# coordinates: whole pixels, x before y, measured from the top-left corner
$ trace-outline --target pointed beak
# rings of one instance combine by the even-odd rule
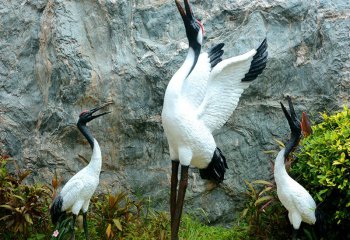
[[[177,7],[182,18],[185,23],[190,21],[195,20],[193,13],[188,0],[184,0],[185,10],[182,7],[179,0],[175,0]]]
[[[91,115],[101,109],[112,104],[113,102],[111,101],[106,103],[105,103],[99,106],[94,108],[89,111]],[[97,118],[106,114],[111,113],[110,111],[106,112],[96,115],[93,115],[92,118],[93,119]]]
[[[289,114],[287,110],[282,103],[280,103],[285,116],[286,117],[291,130],[292,134],[300,134],[300,124],[295,112],[294,107],[292,103],[291,98],[288,96],[287,98],[290,112]]]
[[[306,137],[312,134],[311,122],[310,121],[308,116],[306,112],[303,112],[302,115],[301,126],[301,130],[304,137]]]
[[[285,157],[287,157],[292,150],[298,145],[300,138],[301,134],[301,130],[300,123],[296,116],[294,108],[290,97],[287,97],[290,112],[289,114],[287,110],[282,103],[280,103],[285,116],[287,119],[291,132],[291,137],[285,146]]]

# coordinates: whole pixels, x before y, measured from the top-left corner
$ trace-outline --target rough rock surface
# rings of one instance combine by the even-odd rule
[[[55,169],[67,180],[77,171],[86,165],[84,158],[89,159],[91,153],[87,142],[78,131],[75,125],[79,111],[109,100],[113,100],[112,113],[90,124],[91,130],[102,147],[103,155],[103,169],[99,191],[129,191],[136,195],[151,196],[154,205],[162,209],[168,209],[170,166],[167,143],[162,128],[160,117],[165,89],[169,80],[185,58],[187,46],[184,27],[173,0],[0,0],[0,153],[12,155],[21,167],[34,169],[33,181],[50,181]],[[192,4],[197,17],[204,23],[206,34],[204,50],[216,42],[226,42],[224,57],[240,54],[257,46],[267,36],[269,47],[269,60],[266,70],[244,93],[237,109],[223,128],[215,132],[217,143],[228,159],[229,168],[224,184],[216,187],[201,180],[197,170],[191,170],[186,205],[187,211],[196,211],[200,208],[204,209],[212,222],[227,223],[235,217],[242,208],[244,180],[267,179],[271,177],[271,155],[265,154],[265,150],[278,149],[274,138],[285,140],[288,136],[288,129],[279,105],[286,95],[292,96],[298,113],[307,109],[313,120],[317,120],[319,111],[332,112],[349,103],[350,75],[350,2],[346,0],[279,1],[265,0],[241,0],[193,1]]]

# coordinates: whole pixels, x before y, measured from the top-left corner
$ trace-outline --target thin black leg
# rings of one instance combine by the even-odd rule
[[[89,240],[88,228],[87,221],[87,212],[84,212],[83,215],[83,223],[84,231],[86,239],[87,240]]]
[[[179,161],[172,160],[172,167],[171,182],[171,186],[170,201],[170,205],[171,221],[171,225],[173,225],[175,211],[176,207],[177,193],[178,175]]]
[[[188,183],[188,172],[189,166],[181,166],[181,176],[180,180],[178,193],[177,197],[176,208],[174,215],[174,221],[171,227],[171,240],[178,240],[178,233],[180,224],[181,216],[183,208],[185,195]]]
[[[75,238],[75,224],[76,216],[74,213],[73,215],[71,227],[71,240],[74,240]]]
[[[292,240],[297,240],[298,238],[297,239],[298,231],[298,230],[293,228],[292,236]]]

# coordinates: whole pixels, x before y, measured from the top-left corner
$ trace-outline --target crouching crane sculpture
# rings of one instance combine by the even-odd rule
[[[293,239],[296,239],[297,233],[302,221],[311,224],[315,224],[316,220],[315,211],[316,209],[316,205],[314,200],[306,189],[288,175],[285,166],[285,161],[294,148],[298,145],[301,135],[301,131],[309,134],[311,130],[309,122],[305,113],[303,113],[302,126],[297,118],[290,98],[288,96],[290,115],[282,103],[281,106],[285,116],[287,118],[291,132],[291,136],[284,149],[280,150],[275,161],[274,172],[274,176],[277,187],[277,194],[279,199],[283,205],[288,211],[288,218],[293,227]]]

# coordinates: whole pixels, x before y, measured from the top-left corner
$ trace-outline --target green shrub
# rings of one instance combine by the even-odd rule
[[[13,239],[43,240],[46,239],[68,239],[70,236],[70,223],[72,219],[72,215],[67,213],[67,218],[56,226],[52,226],[50,219],[49,207],[52,201],[52,197],[58,192],[60,183],[63,180],[58,178],[56,173],[52,181],[52,185],[36,183],[32,185],[23,183],[23,180],[30,175],[30,171],[21,171],[17,170],[15,174],[8,172],[6,166],[7,161],[11,161],[0,157],[0,239],[8,240]],[[156,211],[150,208],[150,199],[146,200],[136,200],[125,193],[119,193],[115,194],[98,194],[93,196],[88,213],[88,227],[91,239],[136,240],[165,240],[170,239],[170,217],[168,212],[160,211]],[[230,240],[247,239],[247,226],[236,225],[231,228],[226,228],[218,226],[209,226],[193,217],[185,214],[182,218],[179,235],[182,240]],[[77,240],[82,240],[86,238],[82,227],[82,217],[81,215],[76,218],[75,232]]]
[[[28,185],[22,182],[31,172],[27,170],[21,172],[17,166],[16,174],[11,174],[7,171],[6,166],[8,159],[1,157],[0,158],[0,228],[5,231],[0,231],[0,237],[3,239],[12,239],[12,237],[16,235],[16,239],[26,239],[32,235],[36,235],[37,240],[39,237],[38,233],[47,231],[50,226],[49,219],[47,215],[49,202],[51,201],[50,194],[51,193],[50,188],[41,184]]]
[[[276,183],[263,180],[257,180],[252,182],[245,181],[247,188],[246,194],[247,198],[246,205],[241,217],[248,223],[248,232],[250,239],[258,240],[273,239],[287,239],[291,234],[291,226],[288,221],[287,216],[287,211],[280,202],[277,195]]]
[[[143,205],[142,201],[134,201],[125,193],[119,193],[117,194],[105,194],[97,196],[92,199],[91,213],[91,219],[96,222],[96,229],[101,239],[122,239],[127,233],[127,228],[132,225],[141,226],[141,209]]]
[[[247,227],[242,225],[236,224],[231,228],[226,228],[219,226],[209,226],[201,222],[195,218],[185,214],[182,218],[181,223],[179,234],[180,239],[187,240],[239,240],[243,239],[248,240],[247,235]],[[170,236],[170,231],[169,234]]]
[[[326,214],[327,218],[327,224],[335,224],[339,230],[345,224],[349,224],[350,214],[350,121],[350,110],[344,106],[344,110],[329,117],[327,114],[322,114],[324,121],[312,127],[313,134],[302,140],[300,144],[300,150],[296,155],[296,159],[292,166],[292,174],[296,176],[298,181],[306,188],[320,205],[318,208]]]

